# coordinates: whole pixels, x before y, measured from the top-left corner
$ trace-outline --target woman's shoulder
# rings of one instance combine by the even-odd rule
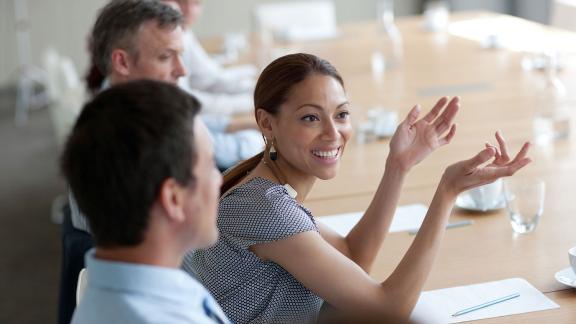
[[[314,223],[312,216],[309,210],[300,205],[295,199],[291,197],[284,186],[263,178],[255,177],[229,191],[221,198],[219,206],[219,224],[231,222],[236,226],[238,222],[259,223],[264,222],[270,224],[270,222],[277,224],[291,224]]]
[[[261,204],[272,203],[285,200],[289,195],[285,188],[281,185],[270,180],[260,177],[255,177],[235,187],[222,196],[220,200],[220,205],[232,204],[236,205],[246,203],[250,204],[261,203]]]

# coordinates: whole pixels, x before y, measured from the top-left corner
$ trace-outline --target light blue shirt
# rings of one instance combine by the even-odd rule
[[[72,324],[114,323],[230,323],[220,308],[206,289],[193,278],[182,270],[163,267],[129,263],[105,261],[95,258],[95,250],[91,249],[86,255],[86,260],[88,276],[88,283],[82,299],[75,312],[72,320]]]

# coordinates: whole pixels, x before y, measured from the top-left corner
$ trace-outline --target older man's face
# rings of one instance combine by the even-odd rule
[[[148,21],[142,25],[136,37],[135,46],[138,51],[138,55],[134,57],[134,54],[129,61],[129,79],[133,80],[140,79],[149,79],[168,82],[176,84],[179,78],[185,75],[186,71],[183,65],[181,57],[183,52],[182,30],[180,26],[174,28],[166,27],[160,28],[156,21]]]

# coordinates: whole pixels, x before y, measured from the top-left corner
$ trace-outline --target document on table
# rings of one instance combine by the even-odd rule
[[[419,323],[455,323],[538,311],[560,307],[524,279],[520,278],[512,278],[503,280],[477,284],[429,291],[422,293],[410,318]],[[459,311],[497,299],[517,292],[520,297],[511,299],[479,309],[455,317],[451,315]]]
[[[398,232],[419,229],[425,217],[427,210],[427,206],[420,204],[413,204],[411,205],[399,206],[396,210],[389,232]],[[343,236],[347,235],[350,231],[360,219],[364,212],[353,212],[355,213],[350,213],[327,216],[315,217],[316,221],[323,223],[338,233]]]

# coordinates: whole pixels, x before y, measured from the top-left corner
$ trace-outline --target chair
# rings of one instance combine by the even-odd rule
[[[576,31],[576,0],[554,0],[552,6],[550,24],[553,26],[573,31]]]
[[[88,273],[86,268],[83,268],[80,272],[78,276],[78,279],[76,291],[76,304],[77,306],[80,302],[84,294],[84,292],[88,283]]]
[[[48,99],[44,87],[46,83],[44,71],[32,64],[32,57],[30,23],[28,5],[26,0],[13,0],[15,33],[16,39],[16,50],[18,58],[18,84],[15,115],[15,121],[17,125],[25,125],[28,120],[30,108],[40,108],[45,107],[48,103]],[[39,91],[35,90],[38,86],[41,90]],[[9,43],[4,46],[10,47]],[[5,16],[10,17],[7,13]]]
[[[47,90],[51,103],[49,107],[58,147],[62,147],[63,144],[76,119],[80,112],[83,104],[87,97],[86,91],[71,59],[60,55],[55,50],[47,50],[43,57],[44,66],[47,76]]]
[[[333,37],[337,35],[337,29],[334,3],[329,0],[313,0],[309,1],[298,1],[269,3],[258,5],[254,8],[254,17],[257,28],[260,32],[264,31],[270,31],[276,39],[287,41],[294,41],[313,40],[329,38]]]
[[[80,112],[87,95],[83,85],[72,61],[68,58],[60,55],[53,49],[48,49],[43,56],[43,64],[46,75],[46,90],[50,103],[48,106],[58,149],[61,149]],[[63,217],[61,211],[64,204],[67,200],[66,195],[59,195],[53,200],[52,207],[51,218],[54,223],[58,224],[62,223]]]
[[[80,275],[82,269],[85,268],[84,259],[84,255],[93,245],[92,236],[88,233],[74,228],[71,221],[71,213],[69,205],[65,205],[63,209],[64,219],[62,226],[62,255],[59,294],[58,324],[69,324],[83,288],[85,285],[81,282],[86,281]]]

